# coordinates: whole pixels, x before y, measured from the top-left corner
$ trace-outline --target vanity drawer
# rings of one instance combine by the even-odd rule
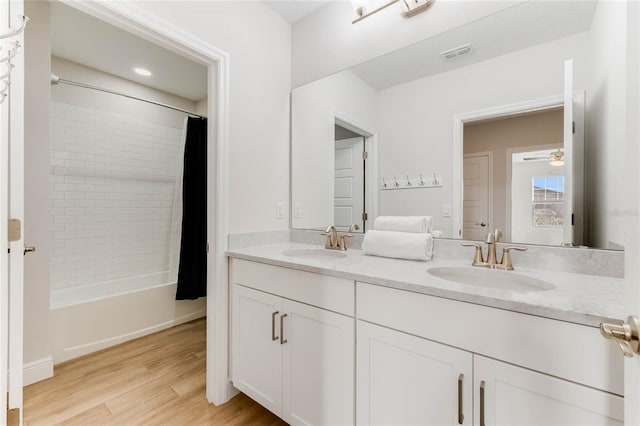
[[[363,320],[412,334],[493,358],[620,395],[623,395],[623,357],[618,347],[600,336],[599,328],[591,327],[431,296],[357,282],[357,318]]]
[[[355,298],[354,281],[345,279],[292,269],[239,259],[230,258],[230,282],[259,290],[346,315],[354,316]]]

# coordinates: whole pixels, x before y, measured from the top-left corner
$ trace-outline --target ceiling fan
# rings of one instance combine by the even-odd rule
[[[526,157],[522,159],[525,161],[549,161],[549,164],[555,166],[560,166],[564,165],[564,153],[559,147],[558,149],[542,156]]]

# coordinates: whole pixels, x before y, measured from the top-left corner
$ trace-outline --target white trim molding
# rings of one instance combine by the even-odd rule
[[[24,387],[34,383],[53,377],[54,366],[53,359],[50,355],[44,358],[24,364],[23,369],[23,381]]]
[[[505,117],[530,112],[540,111],[552,108],[563,106],[563,96],[559,95],[558,96],[548,97],[483,109],[455,115],[453,121],[453,223],[452,234],[453,238],[461,238],[462,228],[463,186],[462,174],[463,170],[463,154],[464,124],[497,117]]]
[[[198,38],[171,23],[152,14],[128,0],[118,1],[103,1],[99,0],[85,1],[60,0],[66,4],[202,64],[209,67],[208,99],[209,115],[208,128],[209,148],[208,203],[209,218],[208,225],[208,240],[211,248],[208,260],[207,295],[207,379],[206,394],[209,401],[217,405],[228,401],[235,393],[229,379],[228,362],[228,267],[225,252],[227,246],[228,220],[227,215],[228,195],[229,99],[229,54]]]

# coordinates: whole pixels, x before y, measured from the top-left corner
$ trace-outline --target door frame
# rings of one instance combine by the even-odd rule
[[[463,151],[464,125],[470,123],[492,118],[505,117],[529,112],[542,111],[547,109],[551,109],[563,106],[563,95],[542,98],[521,102],[492,107],[454,115],[453,122],[453,217],[453,238],[461,238],[462,234],[463,180]]]
[[[374,127],[358,121],[339,111],[333,110],[330,115],[331,139],[329,143],[330,158],[329,171],[331,177],[330,199],[333,200],[335,195],[333,186],[335,145],[335,124],[360,135],[365,138],[364,144],[365,150],[368,154],[367,163],[367,167],[365,167],[365,211],[368,215],[367,223],[372,224],[377,215],[378,207],[378,193],[377,189],[378,175],[378,136]],[[333,219],[333,202],[331,207],[331,216]]]
[[[238,392],[231,385],[228,367],[228,267],[226,255],[228,228],[228,199],[229,105],[229,54],[170,23],[127,1],[119,2],[58,0],[65,4],[181,55],[208,67],[208,111],[210,111],[208,123],[208,141],[215,149],[208,149],[208,189],[207,206],[208,210],[207,239],[212,242],[207,264],[207,319],[206,396],[209,402],[217,405],[226,402]]]
[[[486,157],[488,158],[487,167],[487,222],[487,231],[491,232],[490,228],[495,226],[493,210],[493,172],[493,151],[482,151],[462,155],[463,163],[465,158]],[[464,197],[464,180],[461,178],[463,187],[462,196]],[[461,224],[463,226],[463,220]],[[462,201],[464,204],[464,199]]]

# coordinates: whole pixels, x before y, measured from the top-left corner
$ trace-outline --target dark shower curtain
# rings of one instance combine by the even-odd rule
[[[184,157],[182,232],[177,284],[176,300],[195,299],[206,296],[207,252],[207,119],[189,117],[187,123]]]

